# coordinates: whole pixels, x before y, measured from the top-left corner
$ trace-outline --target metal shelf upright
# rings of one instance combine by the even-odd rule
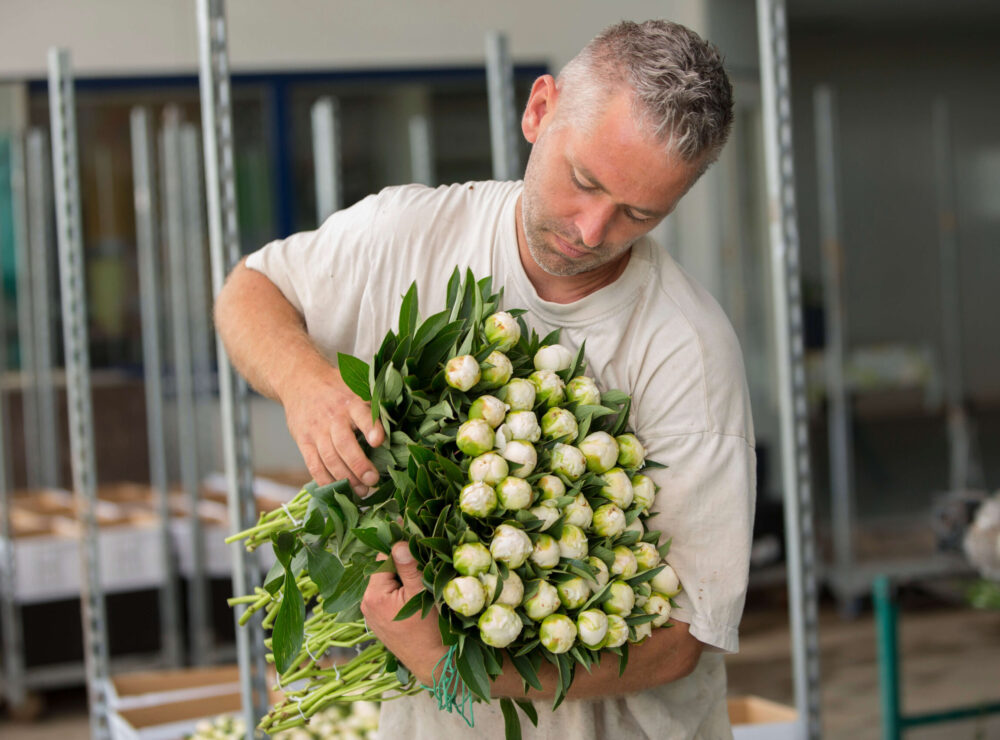
[[[338,101],[332,97],[322,97],[314,102],[311,108],[311,117],[315,182],[317,227],[323,223],[329,215],[342,208],[343,200],[341,149]]]
[[[816,567],[810,469],[799,249],[795,195],[786,11],[783,0],[757,0],[758,34],[762,88],[769,226],[776,342],[786,540],[786,551],[795,701],[803,731],[812,739],[821,736],[820,713]]]
[[[213,294],[218,296],[228,273],[241,258],[237,213],[231,91],[230,87],[225,13],[223,0],[197,0],[201,104]],[[228,503],[231,531],[240,531],[252,525],[256,518],[252,485],[253,481],[250,442],[250,420],[247,383],[234,372],[221,341],[217,338],[217,358]],[[263,631],[259,620],[254,619],[244,628],[236,627],[237,656],[240,667],[242,702],[249,740],[258,718],[266,712],[268,704]],[[260,580],[259,559],[239,546],[231,548],[233,565],[232,583],[234,596],[247,595]]]
[[[506,35],[498,31],[489,31],[486,36],[486,51],[487,85],[489,105],[491,146],[493,167],[493,179],[502,181],[520,179],[522,173],[518,149],[518,126],[514,96],[513,68]]]
[[[48,58],[49,92],[61,290],[73,489],[83,530],[81,541],[82,552],[81,603],[87,683],[90,706],[91,737],[100,740],[109,737],[106,683],[109,673],[108,633],[105,600],[101,589],[98,546],[96,472],[93,427],[80,204],[79,176],[73,82],[69,54],[66,50],[52,48]]]

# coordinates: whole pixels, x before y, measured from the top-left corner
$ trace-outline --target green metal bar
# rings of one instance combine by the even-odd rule
[[[882,723],[884,740],[900,740],[903,726],[900,710],[900,692],[897,623],[897,606],[888,576],[881,575],[875,578],[873,585],[873,602],[875,610],[879,668],[879,674]]]
[[[989,714],[1000,713],[1000,702],[943,710],[940,711],[901,717],[903,728],[982,717]]]

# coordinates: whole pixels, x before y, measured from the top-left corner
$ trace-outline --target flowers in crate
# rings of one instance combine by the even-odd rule
[[[285,509],[264,515],[255,527],[230,538],[253,548],[270,541],[279,560],[256,593],[231,601],[249,604],[240,621],[262,608],[272,633],[267,643],[282,686],[304,681],[260,722],[269,734],[301,724],[335,702],[391,698],[424,690],[365,627],[358,604],[371,574],[381,567],[375,556],[405,538],[423,576],[424,590],[406,603],[397,618],[438,610],[442,641],[449,649],[445,674],[459,674],[463,688],[477,701],[490,701],[490,685],[504,661],[521,675],[524,687],[540,688],[538,672],[543,660],[557,665],[560,678],[553,707],[564,700],[578,664],[586,669],[610,656],[625,668],[629,644],[643,641],[654,627],[669,625],[670,599],[681,590],[675,573],[664,560],[670,544],[644,524],[657,488],[643,471],[653,467],[640,440],[627,430],[630,397],[618,390],[600,391],[595,379],[585,375],[584,346],[574,353],[560,344],[558,331],[539,339],[518,309],[500,310],[502,295],[491,291],[491,282],[455,273],[448,284],[447,310],[418,321],[416,286],[403,297],[397,332],[389,332],[371,363],[340,354],[339,367],[346,384],[367,402],[386,430],[386,444],[367,452],[382,474],[374,495],[360,501],[345,480],[322,488],[310,483]],[[325,666],[321,656],[332,647],[364,646],[357,658],[336,667]],[[442,683],[432,688],[443,710],[466,712],[467,704]],[[500,699],[510,733],[518,723],[515,703],[534,721],[531,703]]]

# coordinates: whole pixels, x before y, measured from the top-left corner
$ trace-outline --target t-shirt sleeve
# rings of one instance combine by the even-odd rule
[[[752,445],[742,436],[707,432],[658,437],[647,451],[649,458],[669,466],[665,469],[650,470],[649,475],[659,486],[649,526],[662,532],[672,540],[667,559],[682,580],[682,592],[673,599],[677,605],[672,617],[689,624],[692,635],[708,646],[727,652],[738,651],[738,630],[746,595],[754,509],[755,455]]]
[[[357,325],[373,260],[375,222],[379,215],[379,196],[371,195],[351,207],[332,214],[317,230],[297,233],[284,239],[273,241],[247,257],[246,265],[267,277],[304,318],[308,332],[323,352],[333,361],[336,351],[352,352],[357,330]]]

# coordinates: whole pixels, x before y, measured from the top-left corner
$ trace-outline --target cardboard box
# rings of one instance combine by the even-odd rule
[[[797,711],[793,708],[753,695],[730,697],[728,701],[729,716],[733,728],[734,740],[805,740],[806,734],[804,724],[799,721]]]
[[[212,719],[222,714],[240,711],[242,704],[241,694],[237,693],[210,696],[129,709],[121,709],[108,713],[112,740],[178,740],[193,732],[200,721]]]
[[[134,672],[114,676],[107,680],[107,697],[109,708],[113,710],[135,709],[195,699],[240,693],[240,674],[238,665],[213,667],[197,667],[180,669]]]

